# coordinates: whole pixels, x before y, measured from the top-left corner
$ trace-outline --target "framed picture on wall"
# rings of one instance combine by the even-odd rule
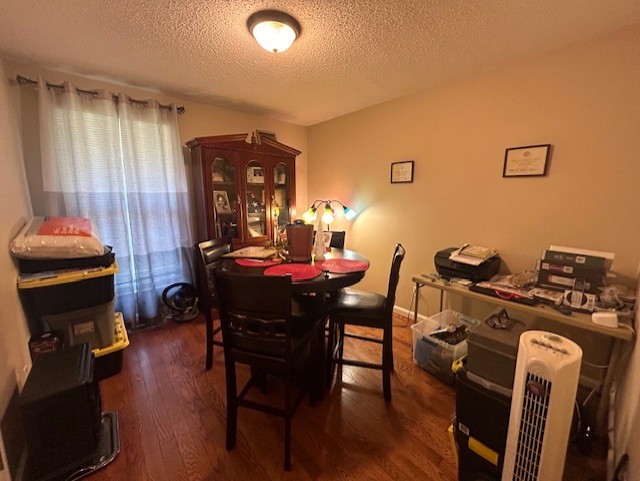
[[[546,176],[551,144],[538,145],[510,148],[506,149],[503,171],[503,177]]]
[[[403,161],[401,162],[395,162],[391,164],[391,183],[409,183],[413,182],[414,161]]]

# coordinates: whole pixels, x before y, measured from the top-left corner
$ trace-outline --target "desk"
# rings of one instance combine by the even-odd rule
[[[602,389],[596,424],[599,428],[604,427],[609,402],[609,393],[611,385],[618,374],[618,366],[624,342],[628,343],[635,338],[635,333],[630,326],[625,327],[611,328],[592,323],[589,314],[575,312],[570,315],[564,315],[550,306],[542,304],[534,305],[526,305],[471,291],[465,287],[442,280],[432,280],[420,275],[413,275],[412,280],[416,286],[414,321],[417,321],[418,311],[418,300],[421,287],[425,286],[440,290],[440,311],[443,306],[443,297],[445,292],[508,308],[509,310],[522,312],[582,330],[591,332],[614,339],[613,347],[608,367]]]

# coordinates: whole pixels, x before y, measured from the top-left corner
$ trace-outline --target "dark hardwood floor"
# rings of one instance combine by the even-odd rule
[[[228,453],[225,448],[225,387],[222,349],[215,347],[213,370],[204,371],[204,324],[201,318],[181,325],[171,322],[154,329],[130,334],[131,345],[125,349],[122,373],[100,382],[104,410],[116,410],[119,416],[121,452],[109,466],[91,476],[91,481],[298,480],[457,480],[456,464],[447,431],[454,408],[454,390],[416,366],[412,360],[412,333],[404,318],[395,318],[394,337],[395,372],[392,377],[393,400],[389,405],[383,401],[380,371],[344,367],[343,385],[335,385],[314,408],[305,399],[293,420],[292,441],[292,471],[283,471],[283,421],[279,418],[245,409],[239,410],[237,447]],[[577,481],[604,479],[601,460],[575,458],[567,466],[565,480]],[[346,346],[346,352],[359,346],[358,356],[378,356],[378,347],[354,341]],[[267,397],[279,400],[278,384],[273,382]],[[246,379],[247,371],[238,371]]]

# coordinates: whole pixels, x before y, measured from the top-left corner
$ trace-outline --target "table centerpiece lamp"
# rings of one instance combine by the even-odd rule
[[[354,219],[357,215],[355,211],[338,200],[327,200],[319,199],[314,201],[307,211],[302,215],[302,219],[308,223],[318,220],[314,245],[314,253],[316,258],[321,258],[325,253],[324,236],[322,234],[324,231],[322,224],[327,224],[327,231],[330,225],[334,220],[334,216],[335,212],[331,205],[332,202],[337,203],[343,208],[343,215],[348,220]],[[322,216],[318,217],[317,210],[324,202],[324,211]]]

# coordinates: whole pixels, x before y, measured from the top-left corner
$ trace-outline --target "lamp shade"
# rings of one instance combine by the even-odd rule
[[[324,209],[321,217],[321,221],[326,224],[329,224],[333,222],[335,218],[335,212],[331,205],[332,201],[338,203],[342,208],[344,217],[349,221],[353,220],[357,215],[356,211],[345,205],[341,201],[334,199],[330,200],[316,199],[308,210],[303,213],[302,218],[306,223],[310,223],[316,220],[318,216],[317,210],[324,204]]]
[[[287,50],[300,34],[300,25],[294,18],[283,12],[275,10],[262,10],[251,15],[247,22],[248,28],[260,46],[266,50],[275,53],[281,53]]]
[[[316,208],[313,206],[303,213],[302,218],[306,223],[310,223],[316,220],[317,216],[317,212]]]
[[[322,216],[322,220],[325,224],[329,224],[333,222],[334,220],[334,211],[329,202],[327,202],[325,206],[325,210]]]
[[[354,210],[347,206],[343,206],[343,212],[346,219],[350,221],[351,220],[352,220],[356,217],[357,213]]]

